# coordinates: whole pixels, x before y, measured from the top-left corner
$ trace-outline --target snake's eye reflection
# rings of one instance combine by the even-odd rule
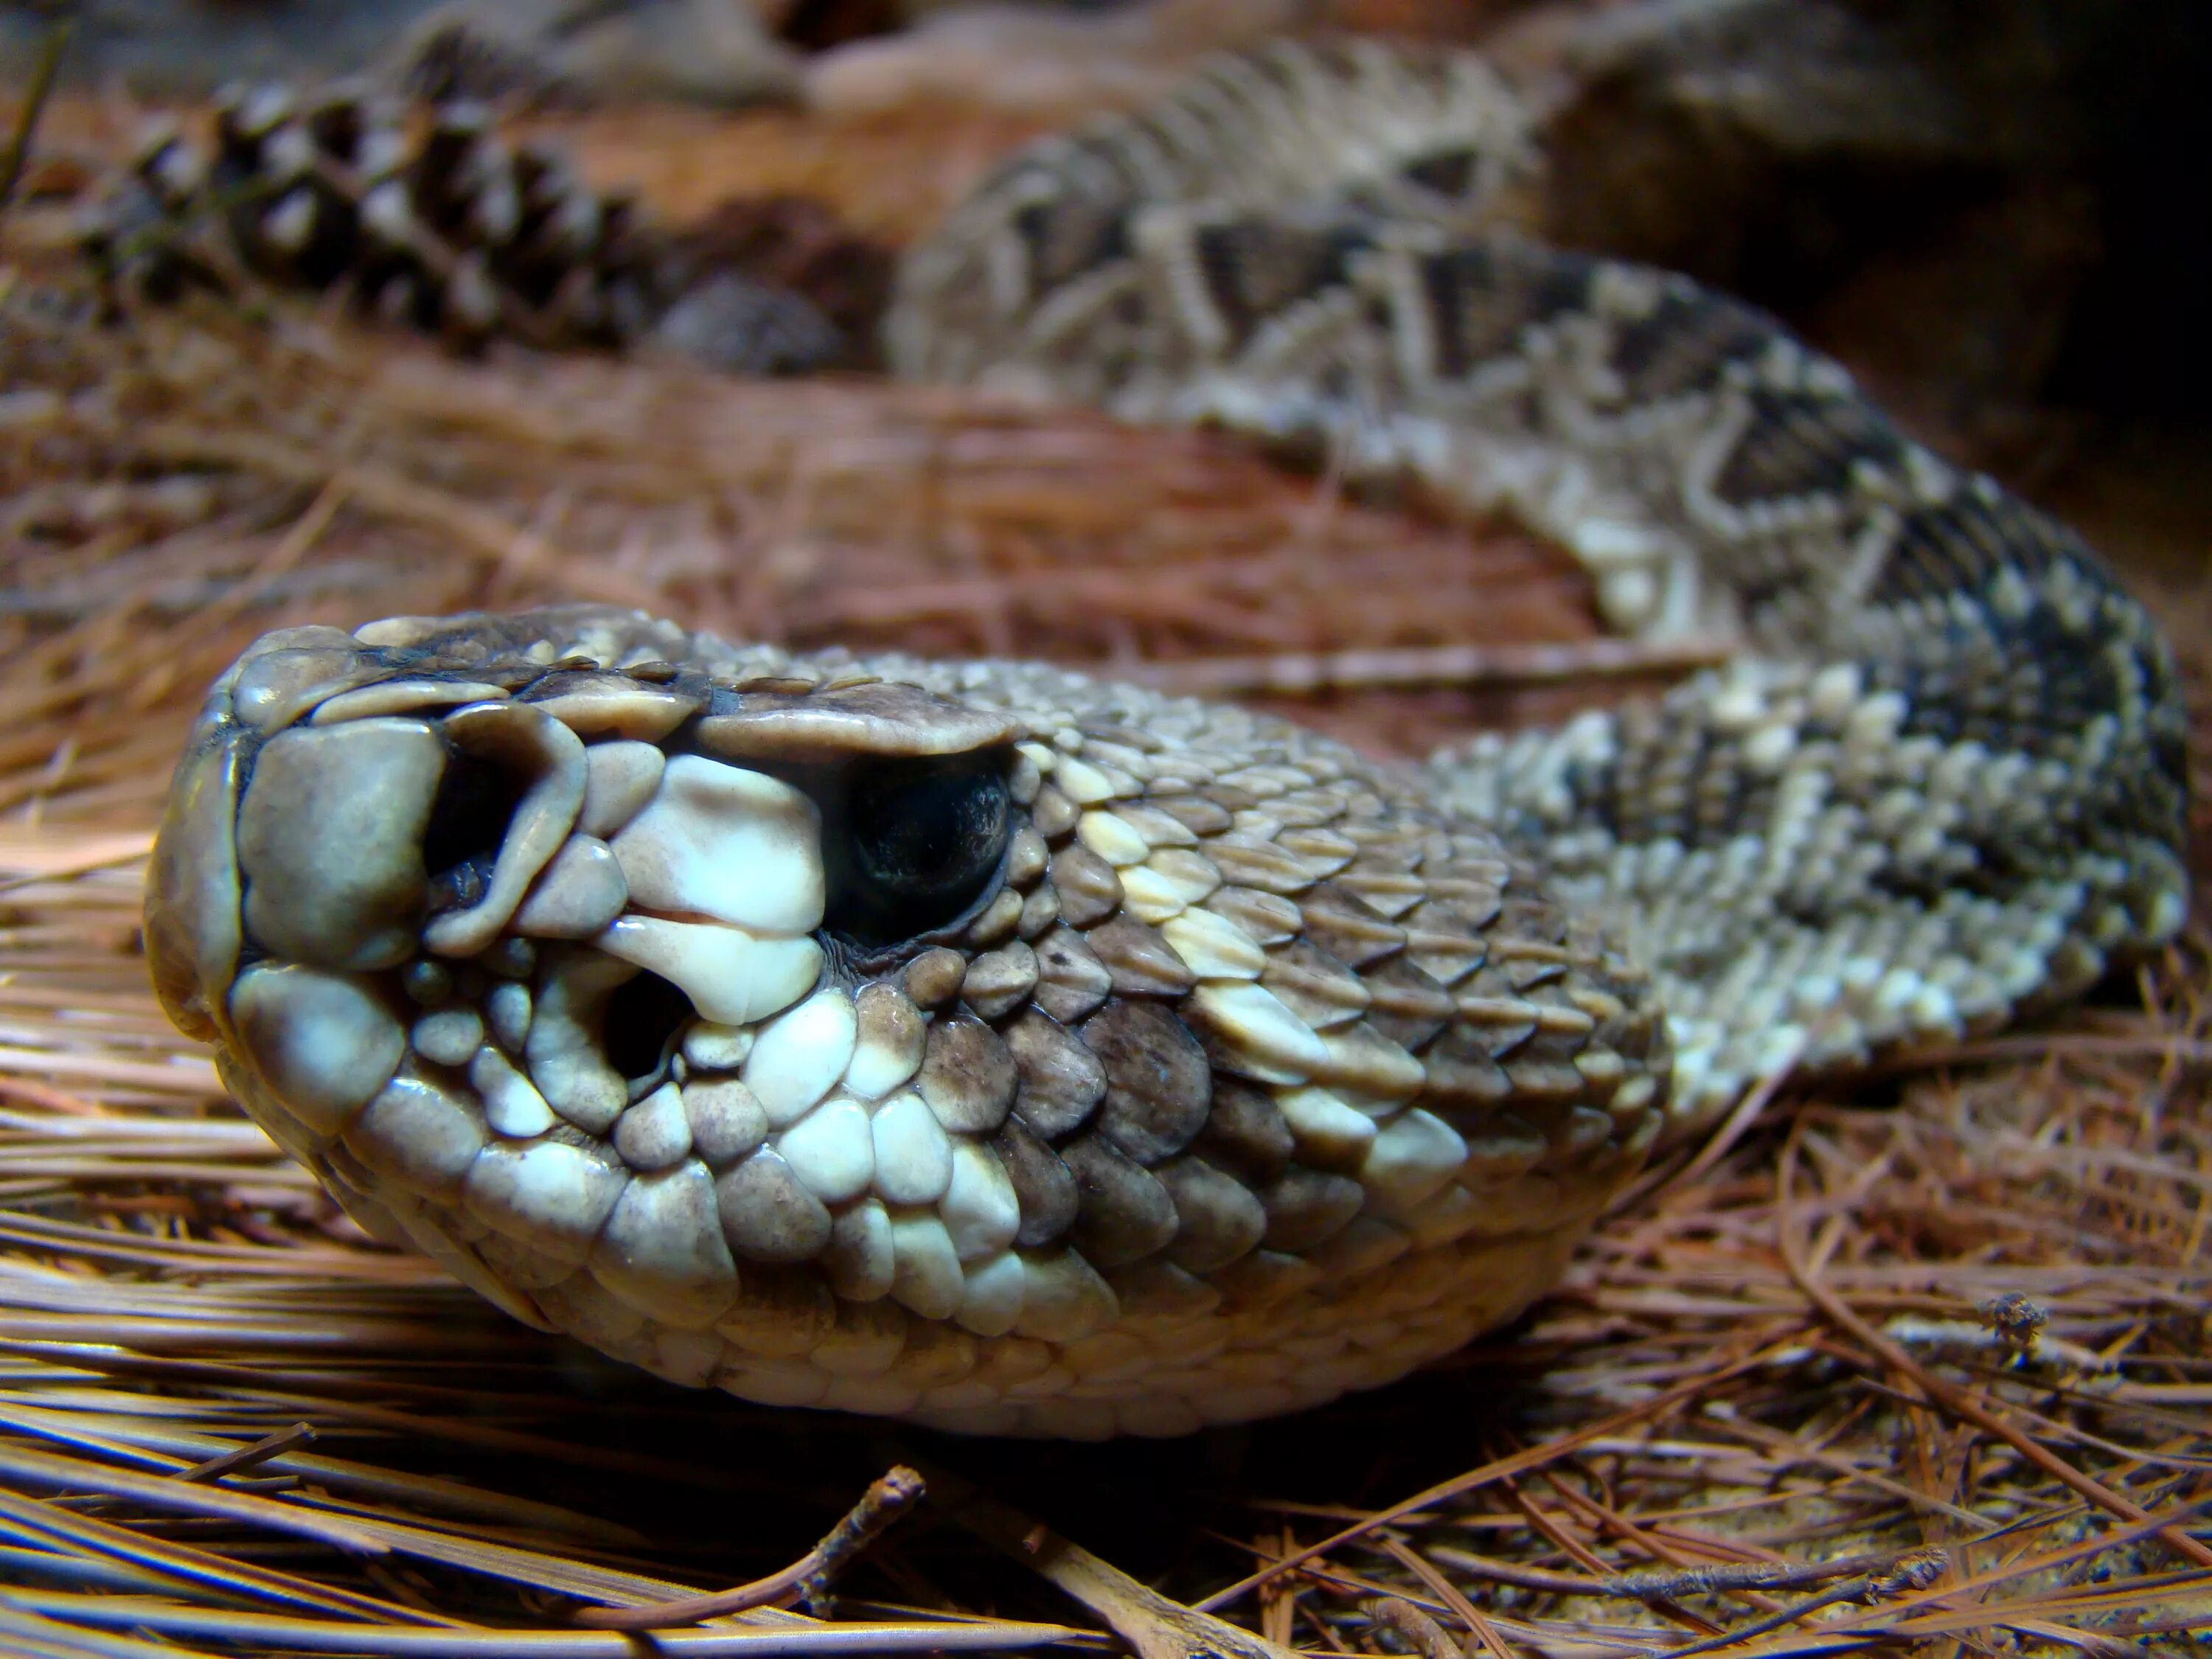
[[[884,766],[855,780],[847,803],[844,878],[833,898],[829,926],[866,943],[887,943],[922,934],[952,922],[975,902],[1000,866],[1012,827],[1008,792],[997,756]]]

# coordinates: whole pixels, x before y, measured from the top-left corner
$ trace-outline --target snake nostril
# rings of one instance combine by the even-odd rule
[[[696,1017],[693,1006],[683,990],[661,975],[644,970],[616,988],[607,1003],[603,1030],[605,1056],[611,1067],[632,1083],[655,1073],[665,1060],[670,1043],[684,1024]]]
[[[514,814],[530,781],[501,766],[466,752],[450,752],[424,833],[423,863],[430,882],[430,906],[434,913],[469,908],[482,899]]]

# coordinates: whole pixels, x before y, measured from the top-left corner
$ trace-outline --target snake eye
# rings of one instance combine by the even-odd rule
[[[844,879],[832,905],[828,925],[864,943],[884,944],[915,937],[953,923],[979,897],[1000,866],[1011,830],[1008,791],[996,756],[963,757],[957,761],[886,765],[854,781],[847,804]]]

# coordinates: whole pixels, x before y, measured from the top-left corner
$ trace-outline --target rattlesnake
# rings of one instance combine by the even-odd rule
[[[2068,530],[1902,436],[1828,363],[1757,312],[1671,275],[1543,248],[1495,225],[1529,151],[1516,105],[1480,62],[1369,46],[1278,47],[1215,63],[1161,106],[1035,146],[1006,165],[906,261],[887,340],[901,372],[1089,400],[1135,420],[1217,420],[1521,514],[1581,556],[1613,620],[1645,635],[1729,628],[1745,654],[1656,701],[1394,768],[1279,720],[1036,665],[742,647],[597,607],[289,629],[260,641],[214,688],[177,775],[149,884],[146,934],[161,997],[257,1120],[377,1237],[416,1244],[504,1309],[684,1382],[983,1432],[1163,1434],[1296,1408],[1396,1376],[1525,1308],[1656,1142],[1694,1133],[1762,1077],[1832,1070],[1988,1027],[2083,989],[2118,956],[2170,937],[2185,914],[2183,720],[2172,661],[2147,617]]]

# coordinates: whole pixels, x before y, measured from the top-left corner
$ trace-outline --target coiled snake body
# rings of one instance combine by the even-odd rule
[[[1729,629],[1745,654],[1659,700],[1392,769],[1280,720],[1022,664],[787,653],[592,607],[294,629],[261,640],[216,686],[177,775],[148,892],[148,939],[166,1007],[216,1051],[238,1098],[374,1233],[420,1247],[502,1308],[684,1382],[983,1432],[1166,1434],[1298,1407],[1396,1376],[1524,1308],[1656,1141],[1693,1132],[1765,1074],[1846,1067],[2065,998],[2183,920],[2183,721],[2171,659],[2145,615],[2064,527],[1903,437],[1828,363],[1753,311],[1670,275],[1547,249],[1490,226],[1528,159],[1518,108],[1478,62],[1365,46],[1281,47],[1216,63],[1168,102],[1017,156],[907,261],[888,340],[901,372],[1089,399],[1135,420],[1220,420],[1520,514],[1587,562],[1611,620],[1643,635]]]

